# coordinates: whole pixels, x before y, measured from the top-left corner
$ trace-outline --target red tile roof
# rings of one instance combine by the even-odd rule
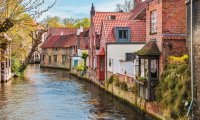
[[[146,16],[146,8],[148,4],[147,2],[143,2],[139,4],[131,11],[132,14],[129,19],[130,20],[134,19],[138,17],[139,17],[139,15],[143,14],[143,16]]]
[[[136,52],[137,55],[142,56],[159,55],[158,56],[161,54],[156,41],[154,40],[149,41],[141,50],[140,50]]]
[[[101,48],[97,55],[98,56],[105,56],[105,52],[104,48]]]
[[[102,27],[102,31],[103,33],[101,34],[105,35],[106,42],[107,41],[112,42],[116,40],[115,34],[114,32],[114,28],[119,27],[127,27],[131,28],[131,41],[134,42],[145,42],[146,36],[146,22],[143,20],[116,20],[112,21],[108,20],[107,21],[103,21]]]
[[[131,15],[131,13],[117,12],[96,12],[94,18],[93,16],[93,20],[95,31],[97,34],[101,34],[100,33],[102,21],[107,20],[109,20],[109,16],[114,16],[117,18],[114,20],[124,20],[128,19]],[[111,19],[110,21],[112,21]]]
[[[77,29],[75,28],[66,28],[63,27],[59,28],[49,28],[48,31],[48,37],[50,34],[54,36],[55,35],[65,35],[76,34]]]
[[[77,45],[76,44],[76,35],[74,34],[70,34],[72,35],[57,35],[49,37],[42,45],[41,48],[65,48],[73,46]]]

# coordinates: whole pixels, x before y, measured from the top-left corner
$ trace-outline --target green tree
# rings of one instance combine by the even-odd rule
[[[89,28],[90,26],[90,19],[86,18],[82,18],[84,19],[79,20],[75,23],[75,27],[78,28],[80,28],[81,25],[83,28]]]
[[[88,55],[88,53],[87,52],[83,52],[82,54],[82,58],[84,61],[84,70],[85,72],[87,68],[86,64],[86,62]]]
[[[48,16],[47,17],[45,20],[44,19],[42,23],[44,27],[47,23],[49,27],[64,27],[64,26],[61,21],[61,18],[57,16],[52,17]]]
[[[39,10],[45,2],[45,0],[1,0],[0,3],[0,9],[1,7],[0,14],[1,14],[0,19],[0,32],[5,32],[11,28],[15,25],[18,24],[22,24],[21,22],[27,19],[26,13],[27,14],[33,18],[37,18],[42,15],[42,13],[46,12],[47,11],[51,8],[52,8],[54,4],[55,4],[57,0],[56,0],[50,5],[46,8],[41,10]],[[29,17],[27,18],[29,19]]]

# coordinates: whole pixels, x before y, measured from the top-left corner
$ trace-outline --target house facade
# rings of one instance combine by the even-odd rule
[[[136,72],[129,67],[132,66],[138,65],[134,64],[133,60],[130,59],[134,57],[133,51],[134,52],[135,52],[142,48],[144,46],[146,38],[146,32],[145,27],[146,29],[146,23],[143,19],[138,17],[137,19],[133,20],[130,18],[136,15],[137,17],[146,6],[143,3],[142,5],[138,5],[137,10],[134,10],[134,12],[125,13],[123,12],[97,12],[96,13],[95,8],[92,4],[91,11],[91,16],[90,39],[90,44],[89,55],[90,59],[89,70],[89,75],[90,79],[94,79],[100,81],[102,81],[109,78],[112,74],[120,74],[124,75],[124,74],[128,75],[132,77],[135,76]]]
[[[12,76],[11,69],[11,48],[10,46],[11,38],[9,38],[6,34],[2,33],[1,32],[0,38],[1,40],[0,47],[1,45],[0,49],[1,47],[0,52],[0,62],[1,60],[0,64],[1,62],[0,67],[0,82],[5,82],[9,80],[9,78],[10,80]]]
[[[85,29],[85,31],[81,26],[81,28],[77,30],[77,35],[76,50],[76,55],[75,53],[72,57],[72,69],[76,69],[77,66],[81,65],[86,64],[87,67],[89,64],[89,58],[85,59],[87,60],[85,61],[82,59],[82,54],[84,53],[88,54],[89,42],[89,29]],[[86,62],[87,63],[83,63],[85,62]]]
[[[87,51],[88,47],[88,40],[89,30],[82,30],[77,36],[77,30],[74,28],[50,28],[49,31],[43,36],[46,38],[44,42],[41,47],[42,48],[41,55],[41,66],[44,67],[48,67],[61,68],[70,70],[77,67],[81,58],[81,52],[83,51]]]
[[[193,0],[192,11],[193,13],[191,17],[191,0],[188,0],[187,3],[187,32],[188,34],[187,43],[189,47],[192,39],[193,41],[193,55],[190,54],[190,57],[193,57],[193,62],[194,62],[193,66],[194,76],[194,94],[194,100],[193,109],[194,119],[196,120],[200,119],[200,85],[200,65],[200,57],[199,52],[200,54],[200,47],[199,49],[200,44],[199,40],[200,40],[200,7],[200,1],[198,0]],[[191,27],[191,21],[193,25]],[[189,48],[188,48],[189,50],[191,49]]]
[[[49,37],[42,45],[41,48],[42,48],[41,57],[42,57],[41,64],[42,67],[48,67],[57,68],[70,69],[71,67],[71,58],[76,52],[76,35],[74,34],[70,34],[72,35],[57,35]]]
[[[144,78],[146,82],[146,83],[139,81],[135,80],[137,81],[139,86],[140,96],[141,96],[150,101],[155,99],[155,88],[159,82],[159,78],[162,73],[163,70],[165,65],[167,64],[167,60],[168,56],[182,56],[182,55],[187,53],[186,42],[186,36],[187,38],[186,29],[186,9],[185,0],[172,0],[174,1],[164,0],[160,1],[160,0],[147,0],[145,1],[148,5],[146,9],[146,18],[145,16],[146,22],[146,44],[142,49],[137,52],[137,54],[139,58],[139,79]]]

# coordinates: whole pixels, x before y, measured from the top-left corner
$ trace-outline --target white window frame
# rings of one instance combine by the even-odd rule
[[[150,33],[157,33],[157,14],[156,10],[155,10],[151,12],[151,24],[150,22],[151,26],[150,24],[151,27],[150,31],[152,32]]]

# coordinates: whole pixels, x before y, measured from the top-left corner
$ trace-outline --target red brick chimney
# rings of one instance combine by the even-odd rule
[[[134,0],[136,6],[142,2],[142,0]]]

